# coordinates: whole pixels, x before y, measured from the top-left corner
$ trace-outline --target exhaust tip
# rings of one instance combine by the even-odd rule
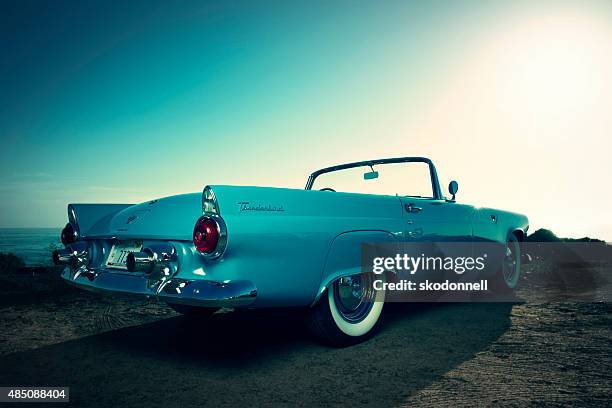
[[[59,254],[58,250],[54,250],[52,253],[52,258],[54,265],[60,265],[61,263],[59,259]]]
[[[126,262],[126,267],[129,272],[143,272],[149,274],[152,272],[156,262],[152,253],[147,249],[143,252],[132,252],[127,255]]]
[[[136,263],[134,253],[129,253],[127,257],[126,262],[127,270],[131,272],[135,272],[136,268]]]
[[[78,260],[74,253],[71,249],[65,248],[66,249],[54,250],[52,254],[52,258],[54,265],[61,265],[72,264]]]
[[[172,245],[164,244],[160,244],[158,245],[153,245],[142,250],[142,252],[132,252],[127,255],[126,260],[126,267],[129,272],[143,272],[148,275],[170,263],[176,261],[176,250]]]

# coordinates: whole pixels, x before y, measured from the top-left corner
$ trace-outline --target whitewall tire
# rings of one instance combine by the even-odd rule
[[[504,249],[505,252],[502,265],[497,272],[493,279],[492,289],[496,292],[501,293],[508,293],[513,291],[518,285],[520,279],[521,269],[521,247],[520,242],[515,234],[510,234],[507,239]]]
[[[383,310],[385,296],[385,292],[381,290],[377,291],[373,290],[372,282],[376,279],[385,280],[384,275],[377,276],[370,274],[344,277],[332,282],[317,304],[312,308],[310,316],[310,329],[317,338],[325,343],[340,347],[358,343],[370,337],[374,332]]]

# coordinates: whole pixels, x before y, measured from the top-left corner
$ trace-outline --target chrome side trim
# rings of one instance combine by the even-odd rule
[[[247,306],[255,302],[257,295],[257,289],[251,281],[241,280],[223,282],[208,280],[191,280],[176,278],[165,278],[154,281],[145,276],[120,273],[112,273],[105,270],[89,270],[83,267],[73,271],[68,267],[63,270],[61,277],[67,282],[82,289],[109,294],[142,297],[170,303],[182,304],[194,306],[209,307],[238,307]]]

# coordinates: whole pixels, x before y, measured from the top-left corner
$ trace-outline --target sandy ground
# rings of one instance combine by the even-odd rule
[[[295,311],[238,312],[222,311],[206,321],[193,321],[178,315],[164,305],[120,300],[64,289],[60,293],[4,302],[0,307],[0,385],[71,386],[71,405],[133,407],[271,405],[291,406],[344,405],[391,406],[611,406],[612,396],[612,306],[606,302],[569,301],[565,302],[432,304],[387,304],[379,334],[366,343],[343,349],[328,348],[313,342],[302,328],[302,314]],[[527,273],[523,291],[533,288]]]

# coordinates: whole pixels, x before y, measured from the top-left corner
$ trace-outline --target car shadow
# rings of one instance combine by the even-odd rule
[[[313,342],[305,333],[302,313],[287,310],[225,313],[215,315],[210,320],[200,321],[174,317],[148,324],[125,328],[0,357],[0,386],[70,386],[71,401],[88,406],[109,406],[120,402],[121,406],[201,406],[281,404],[310,406],[320,404],[398,405],[415,392],[440,378],[447,372],[486,348],[509,328],[512,304],[500,303],[439,304],[388,304],[377,335],[365,343],[343,349],[329,348]]]

